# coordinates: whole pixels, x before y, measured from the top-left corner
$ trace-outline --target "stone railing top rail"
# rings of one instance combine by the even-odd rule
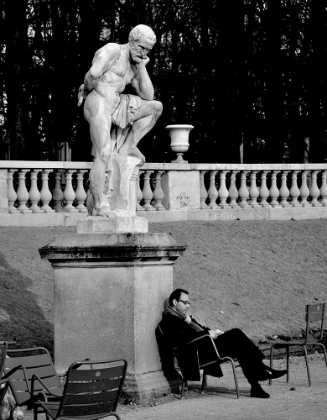
[[[145,163],[142,167],[143,170],[173,170],[177,171],[212,170],[224,170],[229,171],[233,170],[242,171],[266,171],[270,171],[274,170],[278,171],[297,170],[327,170],[327,163],[305,164],[291,164],[287,163],[275,164],[234,164],[212,163],[205,164],[203,163],[150,163]],[[8,160],[0,160],[0,169],[81,169],[89,170],[92,166],[92,162],[76,162],[54,161],[30,161]]]

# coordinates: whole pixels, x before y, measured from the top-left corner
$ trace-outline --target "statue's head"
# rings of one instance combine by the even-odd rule
[[[152,29],[145,25],[142,24],[138,25],[132,29],[129,35],[129,42],[134,42],[142,40],[144,40],[149,43],[153,46],[156,42],[156,37]]]
[[[147,56],[153,47],[156,41],[156,37],[154,33],[151,28],[145,25],[138,25],[132,29],[129,35],[129,47],[130,55],[132,62],[138,63],[143,60],[146,64],[149,60]]]

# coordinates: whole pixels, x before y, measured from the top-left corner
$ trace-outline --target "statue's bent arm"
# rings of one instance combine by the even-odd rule
[[[136,92],[141,98],[145,100],[150,101],[154,99],[154,89],[144,63],[141,62],[134,67],[136,72],[136,76],[131,80],[131,85]]]
[[[89,92],[94,88],[99,80],[114,64],[121,54],[121,50],[117,44],[110,43],[106,45],[96,52],[95,56],[92,63],[90,70],[86,73],[84,81],[85,88]]]

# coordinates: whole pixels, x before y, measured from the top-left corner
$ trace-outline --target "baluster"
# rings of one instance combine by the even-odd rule
[[[72,184],[72,177],[75,170],[67,170],[66,173],[66,186],[64,192],[64,198],[66,202],[66,206],[64,207],[64,211],[67,212],[71,213],[78,212],[78,210],[74,207],[72,203],[73,203],[76,197]]]
[[[236,187],[236,178],[238,171],[234,170],[231,173],[230,185],[229,190],[230,203],[229,204],[231,208],[236,209],[234,208],[239,208],[239,206],[236,201],[237,201],[238,195],[238,191]]]
[[[249,191],[249,195],[251,199],[250,203],[249,203],[252,208],[260,207],[259,203],[258,205],[259,190],[257,186],[257,177],[256,179],[257,173],[259,171],[251,171],[251,175],[250,176],[251,182]]]
[[[205,187],[205,174],[209,171],[205,171],[201,170],[200,173],[200,208],[203,209],[208,209],[208,205],[205,202],[208,196],[208,193]]]
[[[318,199],[320,195],[320,190],[317,185],[317,174],[321,171],[317,170],[313,170],[311,174],[311,182],[310,195],[312,200],[311,201],[311,206],[314,207],[321,207],[321,203],[318,200]]]
[[[283,208],[287,207],[291,206],[290,205],[287,200],[289,197],[290,192],[287,186],[287,176],[289,172],[290,171],[282,171],[281,180],[281,187],[279,192],[280,194],[281,200],[280,204]]]
[[[259,191],[260,199],[260,206],[264,208],[266,208],[270,207],[270,205],[267,201],[267,200],[269,196],[269,190],[267,186],[267,175],[269,171],[262,171],[261,176],[261,182]]]
[[[300,204],[304,207],[310,206],[307,200],[310,194],[309,187],[308,189],[307,182],[307,175],[309,171],[308,170],[304,170],[301,175],[301,183],[300,192],[301,200]]]
[[[34,213],[43,213],[45,212],[39,208],[38,203],[39,203],[41,196],[37,184],[38,173],[41,172],[41,169],[33,169],[30,175],[31,177],[31,187],[29,191],[29,198],[31,205],[30,210]]]
[[[26,204],[29,198],[29,194],[26,187],[26,183],[25,181],[26,173],[30,171],[27,169],[20,169],[18,175],[19,181],[17,193],[17,197],[19,204],[19,206],[17,210],[21,213],[29,213],[33,212],[26,206]]]
[[[8,169],[0,168],[0,213],[8,213]]]
[[[143,194],[144,204],[143,208],[144,206],[145,211],[155,211],[155,208],[150,204],[153,197],[153,193],[150,186],[150,180],[151,174],[155,171],[146,170],[144,176]]]
[[[141,200],[143,199],[143,195],[142,191],[140,187],[141,177],[143,173],[144,172],[140,170],[138,175],[138,179],[136,181],[136,202],[137,200],[136,209],[138,211],[145,211],[145,210],[140,204]]]
[[[218,196],[218,192],[216,188],[216,185],[215,178],[218,171],[211,171],[210,174],[210,184],[208,192],[209,200],[210,200],[209,205],[208,205],[210,209],[214,209],[218,208],[218,205],[216,203],[216,201]]]
[[[300,207],[301,205],[298,200],[298,198],[300,195],[300,189],[298,188],[298,184],[297,179],[299,171],[298,170],[294,170],[293,172],[292,170],[292,185],[290,190],[290,194],[292,198],[291,205],[293,207]]]
[[[239,205],[241,208],[245,208],[249,207],[249,203],[248,205],[247,200],[249,197],[249,191],[246,184],[246,180],[247,174],[249,171],[242,171],[241,174],[241,183],[239,191],[239,195],[240,199]]]
[[[279,194],[279,190],[277,186],[277,176],[280,171],[276,171],[276,170],[271,173],[271,186],[269,191],[270,199],[271,197],[271,201],[270,203],[271,207],[276,208],[281,207],[278,201]]]
[[[220,186],[218,192],[218,196],[220,200],[219,205],[220,208],[223,209],[230,208],[226,201],[229,196],[229,192],[226,186],[226,174],[230,171],[221,171],[219,175],[220,175]]]
[[[53,207],[56,212],[63,212],[63,203],[64,195],[61,186],[61,182],[63,171],[61,170],[57,170],[54,174],[55,184],[52,196],[54,204]]]
[[[14,173],[18,171],[15,169],[9,169],[8,174],[8,213],[12,214],[18,212],[15,206],[14,206],[16,199],[17,201],[17,196],[16,192],[14,188]]]
[[[49,205],[50,202],[52,198],[52,195],[49,188],[49,182],[48,184],[49,178],[49,173],[52,172],[52,169],[43,169],[42,172],[42,186],[40,194],[41,194],[41,200],[43,205],[42,205],[41,209],[48,213],[54,212],[54,211]]]
[[[84,205],[87,195],[83,185],[84,175],[87,171],[85,170],[78,170],[77,173],[77,185],[75,195],[77,203],[76,209],[81,213],[86,213],[87,209],[85,205]]]
[[[321,203],[323,207],[327,206],[327,172],[325,169],[322,173],[322,182],[320,190],[321,199]]]
[[[162,201],[164,198],[164,193],[161,186],[161,178],[165,171],[157,171],[155,174],[155,188],[153,192],[153,196],[155,200],[154,208],[158,211],[164,211],[166,210],[164,206],[162,205]]]

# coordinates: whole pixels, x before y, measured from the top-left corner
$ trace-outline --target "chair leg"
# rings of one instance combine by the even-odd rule
[[[182,400],[184,396],[185,386],[187,386],[187,380],[183,378],[182,383],[181,394],[181,398]]]
[[[272,343],[270,350],[270,368],[273,368],[273,352],[274,346]],[[269,385],[271,385],[272,381],[273,380],[269,379]]]
[[[289,362],[290,354],[290,348],[288,345],[286,348],[287,365],[287,375],[286,379],[287,383],[289,382],[290,374],[289,375],[290,369],[290,360]]]
[[[204,392],[204,390],[207,385],[207,377],[205,373],[203,371],[203,376],[201,390],[201,394],[205,393]]]
[[[324,353],[324,357],[326,365],[327,368],[327,358],[326,349],[325,345],[321,343],[317,343],[317,345],[322,347]]]
[[[309,365],[307,349],[306,345],[303,345],[305,356],[307,370],[309,386],[311,386],[311,378]]]
[[[239,388],[238,384],[238,380],[235,366],[234,362],[232,362],[232,366],[234,377],[235,382],[235,386],[236,390],[237,398],[240,398]]]

